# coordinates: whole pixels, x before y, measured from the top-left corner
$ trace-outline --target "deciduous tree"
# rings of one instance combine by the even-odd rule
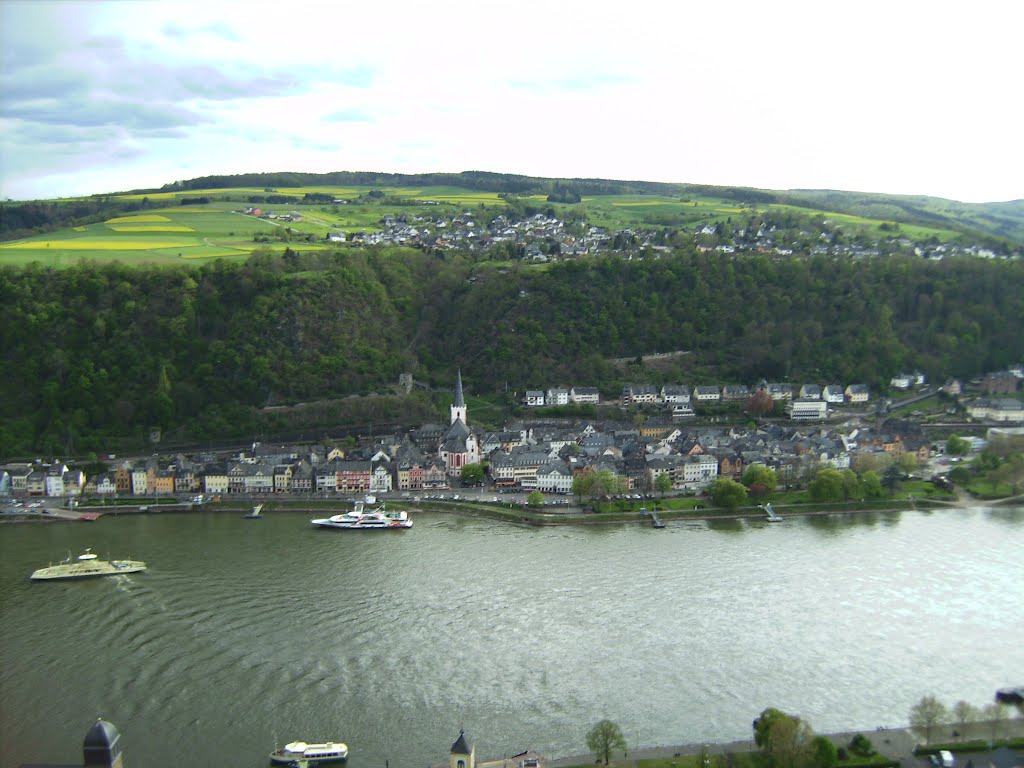
[[[936,727],[948,722],[949,716],[946,706],[933,695],[926,695],[910,709],[910,723],[912,730],[924,737],[926,744],[930,742],[933,731]]]
[[[744,485],[729,478],[718,478],[711,486],[709,490],[709,494],[714,504],[721,507],[734,508],[743,503],[747,497],[747,489]]]
[[[626,749],[626,743],[620,727],[614,722],[607,719],[602,719],[587,733],[586,740],[587,746],[599,760],[603,760],[604,764],[608,765],[612,752]]]
[[[749,488],[756,484],[762,485],[770,492],[776,490],[777,482],[775,470],[767,467],[759,463],[755,463],[747,466],[742,475],[741,482]]]

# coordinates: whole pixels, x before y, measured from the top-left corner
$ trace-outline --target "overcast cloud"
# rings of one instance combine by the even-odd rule
[[[635,1],[630,3],[522,0],[516,3],[476,1],[292,3],[106,0],[0,0],[0,196],[18,199],[75,195],[155,186],[200,175],[285,170],[419,172],[477,170],[563,177],[596,177],[784,188],[824,188],[931,195],[976,202],[1024,198],[1020,35],[1024,25],[1024,4],[1002,0],[865,2],[854,3],[735,0],[729,3]]]

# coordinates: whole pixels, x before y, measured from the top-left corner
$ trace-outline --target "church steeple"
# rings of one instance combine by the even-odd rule
[[[461,375],[461,369],[457,369],[457,378],[456,382],[454,402],[450,409],[451,419],[451,424],[454,424],[457,420],[461,420],[465,424],[467,421],[467,407],[465,403]]]

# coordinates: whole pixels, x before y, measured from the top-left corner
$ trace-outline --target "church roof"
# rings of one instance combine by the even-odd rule
[[[452,754],[471,754],[472,751],[468,744],[464,731],[460,730],[460,734],[458,738],[452,746],[451,750]]]

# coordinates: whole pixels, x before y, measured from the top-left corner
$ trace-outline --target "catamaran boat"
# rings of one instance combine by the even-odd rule
[[[270,755],[270,760],[274,763],[292,765],[322,765],[347,761],[348,749],[346,744],[338,742],[314,743],[295,741],[273,751]]]
[[[413,521],[405,510],[397,511],[387,511],[384,504],[367,512],[364,501],[356,501],[352,511],[326,518],[310,520],[312,524],[321,527],[347,529],[403,529],[412,527]]]

